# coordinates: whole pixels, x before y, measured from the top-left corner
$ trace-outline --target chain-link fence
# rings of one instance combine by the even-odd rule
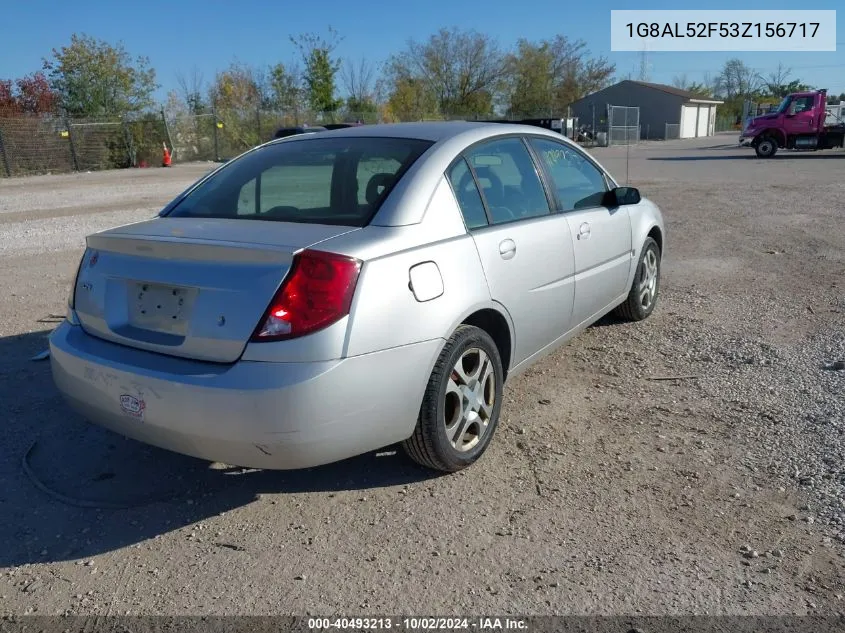
[[[640,108],[638,107],[608,105],[607,110],[608,132],[608,145],[618,145],[635,144],[639,142],[640,138]]]
[[[261,110],[243,111],[228,110],[193,114],[158,112],[130,118],[70,119],[60,116],[0,118],[0,176],[10,176],[162,165],[164,145],[170,150],[172,162],[209,161],[225,161],[271,139],[279,128],[306,125],[314,126],[345,122],[377,123],[381,121],[378,113],[311,113],[307,112],[285,113]]]
[[[151,114],[133,120],[123,119],[69,119],[58,116],[0,118],[0,175],[9,176],[132,167],[141,167],[162,162],[162,143],[167,140],[165,121],[161,115]]]
[[[165,120],[169,143],[172,150],[172,160],[176,162],[211,161],[219,158],[219,143],[217,123],[213,114],[187,115],[182,114],[166,116]]]
[[[665,126],[664,139],[667,140],[680,139],[680,124],[672,124],[666,123]]]
[[[80,171],[90,171],[114,168],[139,167],[161,163],[163,144],[166,140],[166,127],[161,116],[152,115],[132,121],[80,120],[71,121],[68,126],[69,137],[76,157],[76,169]]]
[[[316,126],[341,123],[364,123],[397,122],[397,117],[383,118],[378,112],[350,113],[279,112],[264,110],[211,110],[195,114],[163,111],[128,118],[72,119],[60,116],[0,118],[0,176],[7,176],[154,166],[162,165],[163,145],[169,150],[173,163],[200,161],[226,161],[260,144],[271,140],[278,129],[285,127]],[[551,117],[547,114],[536,117],[514,116],[505,119],[548,127],[584,145],[597,145],[597,133],[575,118]],[[489,115],[442,115],[435,120],[504,120]],[[621,137],[634,136],[623,129]]]
[[[0,175],[9,176],[36,173],[60,172],[73,171],[76,167],[66,122],[58,117],[21,117],[19,118],[0,118]]]
[[[742,128],[739,117],[725,116],[717,116],[714,127],[714,131],[715,133],[731,131],[739,132]]]

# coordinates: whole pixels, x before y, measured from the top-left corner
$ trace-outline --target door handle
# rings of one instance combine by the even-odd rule
[[[499,252],[502,258],[507,260],[513,258],[516,252],[516,246],[515,242],[511,239],[506,239],[499,243]]]
[[[585,222],[580,225],[579,230],[577,237],[579,239],[588,239],[591,234],[591,226]]]

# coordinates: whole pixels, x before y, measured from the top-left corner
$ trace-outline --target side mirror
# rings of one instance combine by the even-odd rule
[[[639,190],[634,187],[622,186],[608,191],[607,196],[608,202],[607,206],[613,207],[638,204],[641,200],[641,196]]]

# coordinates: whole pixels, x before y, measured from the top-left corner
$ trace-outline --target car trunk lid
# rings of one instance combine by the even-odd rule
[[[353,227],[227,219],[163,218],[117,228],[91,236],[87,240],[89,251],[80,269],[75,292],[75,310],[81,325],[88,333],[116,343],[165,354],[201,360],[229,363],[239,358],[268,305],[290,267],[294,254],[300,250],[357,229]]]

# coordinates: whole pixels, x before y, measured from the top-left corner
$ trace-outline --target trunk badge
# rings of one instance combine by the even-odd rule
[[[89,267],[94,267],[97,263],[99,258],[99,254],[96,250],[91,256],[89,260]]]
[[[133,417],[141,419],[143,418],[146,405],[143,399],[140,399],[130,394],[124,394],[120,396],[120,407],[125,413]]]

